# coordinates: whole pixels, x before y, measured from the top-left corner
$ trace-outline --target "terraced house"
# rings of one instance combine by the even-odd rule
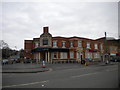
[[[79,37],[59,37],[52,37],[52,34],[49,33],[49,28],[47,27],[43,27],[43,33],[37,38],[33,38],[33,40],[25,40],[24,44],[25,48],[25,54],[24,52],[25,58],[37,59],[35,60],[39,63],[44,60],[47,62],[51,63],[54,62],[79,62],[83,59],[92,59],[97,61],[99,60],[103,60],[104,58],[104,42],[100,39],[93,40],[91,39]]]

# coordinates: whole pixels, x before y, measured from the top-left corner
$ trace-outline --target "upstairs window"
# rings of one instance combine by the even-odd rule
[[[70,47],[73,47],[73,42],[70,42]]]
[[[48,40],[46,39],[43,40],[43,45],[48,45]]]
[[[65,47],[65,42],[62,42],[62,47]]]
[[[82,47],[82,41],[78,41],[78,47]]]
[[[87,48],[90,48],[90,43],[88,41],[87,46]]]
[[[57,47],[57,41],[53,41],[53,47]]]
[[[35,48],[39,47],[39,43],[36,42],[35,44]]]
[[[98,49],[98,45],[96,44],[94,44],[95,49]]]

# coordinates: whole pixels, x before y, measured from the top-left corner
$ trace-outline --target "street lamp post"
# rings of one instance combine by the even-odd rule
[[[106,32],[105,33],[105,41],[104,39],[105,46],[105,50],[104,55],[105,63],[107,60],[107,43]]]

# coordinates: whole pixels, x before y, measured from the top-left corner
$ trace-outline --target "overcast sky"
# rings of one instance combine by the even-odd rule
[[[16,45],[18,50],[19,49],[23,48],[24,50],[24,40],[31,40],[34,38],[38,38],[43,32],[43,27],[45,26],[49,26],[49,31],[52,35],[53,36],[59,36],[70,37],[75,36],[93,39],[98,39],[96,38],[104,37],[104,32],[107,32],[107,36],[110,37],[118,38],[118,3],[116,2],[31,2],[33,3],[27,2],[3,2],[2,5],[2,24],[2,35],[2,39],[9,44],[10,47],[14,49]]]

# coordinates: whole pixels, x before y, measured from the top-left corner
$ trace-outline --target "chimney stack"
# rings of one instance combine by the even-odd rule
[[[49,27],[43,27],[43,33],[48,33],[49,31]]]

